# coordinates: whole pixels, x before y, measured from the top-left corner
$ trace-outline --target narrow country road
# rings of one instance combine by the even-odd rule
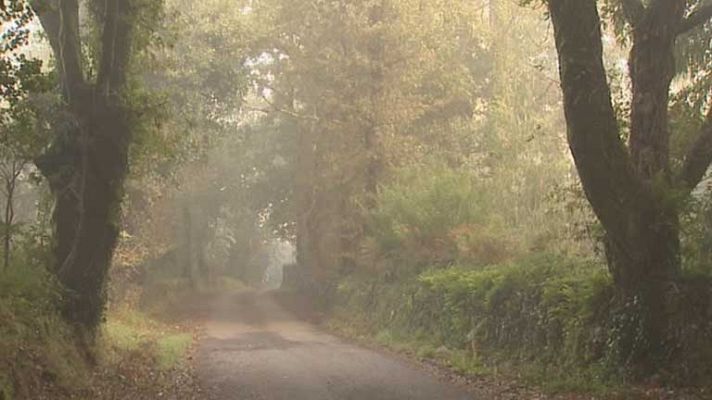
[[[206,334],[200,343],[197,356],[199,378],[213,400],[369,400],[459,400],[473,398],[466,391],[441,382],[435,377],[407,362],[347,343],[302,321],[279,305],[271,293],[246,290],[217,300],[206,326]]]

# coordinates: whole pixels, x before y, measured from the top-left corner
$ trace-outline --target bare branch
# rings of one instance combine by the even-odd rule
[[[261,98],[267,105],[271,107],[273,111],[285,114],[294,118],[313,121],[318,122],[320,121],[318,117],[310,115],[302,115],[295,112],[291,110],[289,110],[279,107],[270,100],[265,94],[261,94]],[[254,110],[257,111],[261,111],[269,114],[269,110]]]
[[[705,122],[697,139],[689,150],[685,158],[682,169],[678,181],[685,189],[691,191],[697,186],[704,177],[709,168],[712,163],[712,106],[707,114]]]
[[[126,81],[130,56],[132,27],[133,28],[131,1],[121,0],[110,0],[105,2],[102,37],[102,57],[97,82],[98,89],[106,96],[119,89]]]
[[[712,4],[706,4],[699,7],[683,20],[678,27],[678,34],[683,34],[700,26],[712,19]]]
[[[77,0],[31,0],[31,7],[37,15],[50,42],[61,78],[65,97],[70,101],[78,98],[85,86],[81,49],[81,41],[79,33],[79,6]]]

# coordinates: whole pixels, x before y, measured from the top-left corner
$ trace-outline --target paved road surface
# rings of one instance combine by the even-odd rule
[[[206,336],[200,343],[197,356],[199,378],[212,399],[219,400],[440,400],[473,399],[466,391],[442,382],[413,364],[347,343],[333,336],[320,331],[316,327],[301,321],[278,304],[271,293],[247,290],[215,300],[206,328]]]

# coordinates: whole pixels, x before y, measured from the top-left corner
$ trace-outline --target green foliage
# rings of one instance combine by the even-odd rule
[[[712,182],[708,181],[706,185],[687,202],[682,217],[682,249],[683,267],[689,274],[712,276]]]
[[[464,372],[507,371],[522,374],[553,389],[599,390],[602,386],[619,384],[629,376],[628,357],[645,337],[639,334],[640,313],[635,304],[621,304],[605,266],[596,261],[545,254],[539,254],[510,262],[482,267],[462,266],[425,271],[416,277],[392,283],[378,278],[350,278],[337,286],[333,325],[349,335],[375,337],[384,344],[411,349],[421,356],[443,360]],[[666,383],[709,385],[709,368],[712,355],[708,350],[712,326],[704,316],[710,305],[710,279],[692,275],[681,284],[668,334],[672,343],[683,343],[682,347],[669,348],[669,358],[660,375]]]
[[[19,260],[2,273],[2,281],[0,281],[0,293],[8,299],[12,299],[16,306],[23,311],[29,312],[34,308],[48,310],[52,310],[56,305],[60,297],[60,292],[47,272],[43,268],[42,264],[24,264],[23,260]]]
[[[356,318],[349,316],[344,320],[352,321],[364,318],[361,323],[371,335],[386,329],[390,337],[400,337],[399,341],[429,343],[431,353],[438,348],[447,349],[446,359],[465,370],[482,371],[488,368],[505,368],[515,366],[521,370],[534,364],[545,369],[549,378],[574,379],[576,374],[601,373],[607,365],[609,375],[597,377],[602,380],[613,378],[615,373],[610,337],[610,307],[614,297],[611,282],[604,267],[597,263],[543,254],[508,263],[479,268],[455,267],[424,272],[415,279],[394,285],[386,285],[382,282],[352,280],[339,286],[337,316],[356,314]]]
[[[61,316],[57,308],[61,301],[61,290],[46,270],[43,262],[36,262],[31,251],[20,251],[9,268],[0,272],[0,393],[10,400],[15,396],[22,398],[33,397],[37,388],[50,383],[62,387],[80,387],[86,384],[88,377],[88,369],[77,341],[76,332],[68,326]]]
[[[507,244],[503,238],[492,196],[488,194],[485,182],[472,175],[441,167],[432,168],[422,167],[403,171],[394,183],[384,186],[378,195],[376,207],[368,214],[368,233],[376,244],[380,255],[392,261],[415,269],[435,265],[447,265],[454,262],[466,262],[478,264],[491,263],[506,256]]]
[[[189,348],[193,343],[192,334],[183,332],[162,322],[158,321],[135,309],[121,308],[114,311],[103,328],[101,345],[103,346],[101,356],[111,363],[115,363],[128,353],[135,352],[149,353],[159,367],[163,369],[169,369],[185,361],[185,357]]]
[[[185,333],[180,334],[175,334],[164,337],[158,340],[156,344],[158,357],[158,362],[161,368],[167,369],[185,361],[187,352],[189,348],[193,343],[193,338],[191,334]]]
[[[131,111],[133,138],[131,161],[135,190],[127,194],[126,243],[141,245],[125,253],[129,270],[146,263],[147,283],[142,299],[155,312],[181,300],[177,293],[196,286],[178,261],[183,253],[166,248],[196,244],[204,264],[249,281],[260,281],[264,266],[265,244],[274,235],[309,245],[300,252],[336,253],[324,266],[336,270],[344,253],[353,252],[362,273],[338,283],[337,298],[341,309],[384,343],[412,343],[422,356],[445,358],[460,370],[479,371],[500,364],[537,364],[543,372],[564,375],[570,371],[585,371],[596,380],[624,365],[620,343],[637,322],[634,309],[616,305],[607,271],[591,259],[601,234],[580,187],[572,184],[570,159],[566,157],[553,46],[544,39],[549,29],[536,10],[520,9],[513,2],[404,1],[243,1],[135,0],[146,11],[138,17],[131,76],[122,98]],[[48,134],[22,90],[38,91],[52,80],[40,74],[42,64],[13,53],[28,37],[20,1],[11,3],[19,25],[6,33],[8,61],[0,63],[0,94],[9,99],[23,99],[2,127],[12,148],[21,148],[23,157],[45,147],[46,143],[23,133]],[[678,162],[703,122],[700,113],[709,96],[708,28],[684,36],[679,51],[689,78],[675,96],[672,115],[674,159]],[[108,321],[105,336],[117,348],[134,352],[151,339],[160,364],[169,365],[180,359],[190,339],[184,335],[163,332],[144,315],[127,312]],[[686,270],[702,276],[710,273],[711,203],[702,197],[691,202],[683,221]],[[28,302],[13,304],[22,313],[60,301],[46,276],[11,268],[0,289]],[[693,333],[694,316],[681,312],[678,334],[685,339],[686,372],[708,359],[703,336]],[[603,15],[624,46],[629,31],[618,0],[601,2]],[[91,79],[97,70],[98,31],[86,50]],[[618,70],[611,71],[614,92],[626,92],[629,84]],[[707,295],[703,284],[682,296],[681,305]],[[627,116],[631,107],[625,95],[619,95],[616,113]],[[169,254],[166,270],[145,260]],[[95,1],[92,16],[100,23],[104,4]],[[521,256],[541,252],[573,255],[577,258],[547,255]],[[704,316],[704,300],[690,309]],[[169,209],[167,218],[158,220],[159,209]],[[370,178],[380,187],[368,194]],[[147,228],[163,227],[162,237]],[[33,253],[25,252],[18,258],[26,262]],[[179,223],[183,209],[191,216]]]
[[[378,208],[373,212],[373,230],[377,238],[388,244],[401,242],[412,236],[414,240],[429,241],[446,235],[459,224],[485,224],[487,216],[484,211],[490,206],[482,189],[477,187],[472,176],[442,168],[432,170],[424,169],[409,171],[395,184],[384,187],[379,196]]]
[[[0,12],[0,22],[2,26],[2,33],[0,33],[0,97],[5,102],[0,107],[5,108],[18,103],[25,98],[27,93],[34,91],[45,84],[40,72],[42,64],[40,60],[28,57],[23,51],[29,43],[30,35],[30,24],[33,18],[33,14],[27,1],[22,0],[11,0]],[[3,119],[7,118],[3,114]]]
[[[142,174],[157,174],[163,178],[174,177],[176,167],[185,163],[203,160],[210,149],[221,145],[220,141],[237,129],[238,122],[236,117],[248,88],[248,69],[243,64],[247,57],[251,28],[238,3],[221,0],[211,0],[198,4],[184,0],[142,1],[149,10],[139,20],[141,29],[137,39],[139,43],[133,74],[136,82],[131,95],[139,111],[136,119],[143,124],[138,134],[133,156]],[[183,29],[189,25],[194,29]],[[155,170],[157,164],[162,168]]]
[[[482,270],[471,270],[455,268],[421,275],[419,281],[423,284],[426,297],[433,296],[436,304],[440,304],[448,310],[435,327],[447,327],[451,332],[443,332],[442,337],[455,340],[450,343],[461,346],[468,341],[476,341],[478,345],[495,349],[508,349],[523,359],[534,356],[544,359],[548,357],[558,357],[557,351],[571,357],[567,362],[584,362],[592,357],[581,357],[583,350],[576,347],[586,341],[577,336],[589,331],[580,329],[585,326],[589,329],[596,311],[598,297],[607,292],[610,285],[605,269],[599,265],[582,263],[551,256],[538,256],[509,264],[493,266]]]

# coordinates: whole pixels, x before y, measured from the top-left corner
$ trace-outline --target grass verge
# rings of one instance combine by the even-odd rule
[[[56,286],[43,268],[30,265],[13,265],[0,272],[0,400],[57,398],[67,390],[63,388],[82,388],[87,386],[90,380],[90,370],[85,357],[85,352],[81,349],[74,332],[60,317],[57,306],[62,300]]]
[[[350,278],[341,282],[336,291],[328,325],[342,335],[379,344],[424,360],[432,361],[470,377],[494,377],[519,381],[538,388],[547,395],[581,396],[585,398],[626,399],[699,398],[706,390],[699,387],[693,390],[663,389],[660,382],[651,382],[647,388],[626,381],[625,366],[620,363],[616,350],[622,327],[617,323],[612,285],[604,268],[597,263],[551,255],[538,255],[509,263],[484,267],[455,267],[433,270],[401,279]],[[679,362],[687,362],[693,358],[680,357]],[[669,391],[674,397],[661,396]],[[706,332],[700,331],[698,337],[703,338]]]
[[[195,335],[193,326],[163,323],[134,308],[124,307],[115,308],[108,312],[99,336],[90,349],[78,339],[77,331],[65,323],[57,309],[62,300],[61,292],[44,268],[24,265],[11,267],[0,272],[0,400],[127,399],[139,400],[167,397],[177,399],[200,399],[202,395],[189,362]]]

